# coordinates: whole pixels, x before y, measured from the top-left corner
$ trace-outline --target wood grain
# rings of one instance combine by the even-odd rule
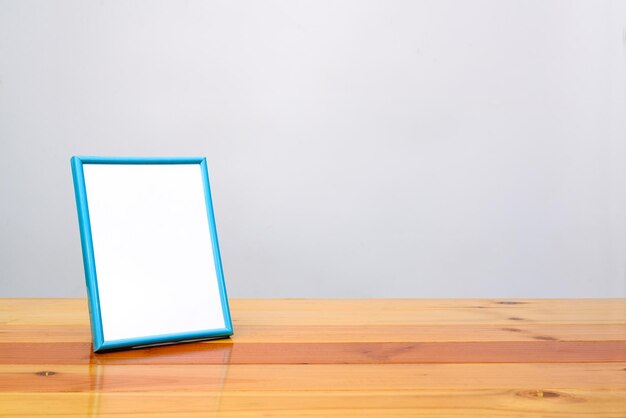
[[[235,342],[404,342],[479,341],[529,341],[545,338],[567,341],[626,341],[626,302],[622,299],[593,299],[481,300],[349,299],[257,299],[234,299],[230,301],[236,333],[231,339]],[[91,342],[86,299],[3,299],[0,305],[0,342]],[[36,304],[37,310],[30,309],[30,304]]]
[[[584,300],[247,300],[237,299],[230,301],[236,334],[230,339],[93,355],[91,351],[87,306],[83,299],[0,299],[0,416],[26,416],[205,417],[306,416],[375,417],[412,416],[559,417],[579,416],[626,417],[626,299]]]
[[[585,368],[574,368],[571,363],[543,364],[394,364],[367,364],[349,365],[337,364],[315,365],[198,365],[184,368],[185,374],[175,375],[181,368],[177,365],[94,365],[49,365],[45,368],[38,365],[1,365],[0,370],[4,378],[0,383],[0,391],[17,390],[27,392],[87,392],[96,388],[102,392],[138,392],[169,391],[174,375],[176,383],[186,390],[199,391],[223,388],[235,391],[261,391],[310,390],[321,391],[330,389],[346,391],[356,388],[369,391],[446,389],[452,387],[465,390],[475,389],[477,376],[485,388],[509,390],[548,387],[555,390],[584,389],[626,391],[625,363],[587,363]]]
[[[566,342],[541,340],[533,342],[522,341],[514,342],[459,342],[389,343],[253,343],[209,342],[156,347],[137,350],[120,351],[104,354],[92,354],[90,343],[0,343],[0,364],[87,364],[91,363],[108,364],[319,364],[379,364],[444,363],[525,363],[548,362],[613,362],[626,361],[626,341]]]

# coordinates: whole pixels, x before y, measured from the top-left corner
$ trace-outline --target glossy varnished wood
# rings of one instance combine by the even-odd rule
[[[178,416],[182,417],[315,416],[447,416],[626,417],[626,301],[622,299],[586,300],[231,300],[235,334],[231,339],[94,355],[91,351],[86,301],[78,299],[0,299],[0,416],[108,416],[125,417]]]

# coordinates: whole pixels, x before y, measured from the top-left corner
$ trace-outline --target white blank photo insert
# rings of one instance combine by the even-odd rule
[[[201,169],[198,164],[83,164],[90,219],[104,338],[106,341],[221,328],[225,327],[209,226]]]

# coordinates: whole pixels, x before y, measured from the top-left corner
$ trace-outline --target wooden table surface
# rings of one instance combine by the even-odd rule
[[[0,299],[0,416],[24,416],[207,417],[297,416],[380,417],[406,416],[441,417],[471,416],[482,417],[626,417],[626,299],[531,300],[285,299],[233,299],[230,304],[236,334],[230,339],[94,355],[91,350],[87,305],[84,299]]]

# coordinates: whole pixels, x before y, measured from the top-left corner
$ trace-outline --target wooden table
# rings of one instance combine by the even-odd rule
[[[86,300],[79,299],[0,299],[0,416],[34,416],[197,417],[304,416],[373,417],[414,416],[435,417],[469,416],[484,417],[626,417],[626,299],[582,300],[316,300],[312,299],[230,300],[236,334],[231,339],[94,355],[91,351]]]

